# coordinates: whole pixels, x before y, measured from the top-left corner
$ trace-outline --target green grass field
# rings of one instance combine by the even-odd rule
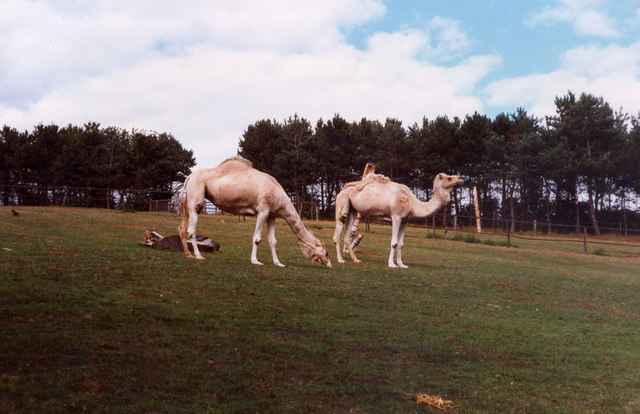
[[[0,413],[66,412],[123,413],[261,412],[400,413],[441,412],[413,401],[413,396],[425,393],[454,401],[448,412],[640,412],[640,249],[622,254],[589,255],[554,250],[551,243],[535,248],[515,240],[516,247],[495,246],[442,237],[431,239],[429,230],[409,228],[402,257],[410,269],[386,269],[390,227],[373,226],[358,249],[362,264],[337,264],[332,243],[333,223],[307,222],[308,227],[327,244],[335,268],[326,269],[305,259],[284,221],[277,220],[278,253],[286,268],[271,266],[266,236],[258,254],[265,266],[249,264],[253,218],[241,223],[235,216],[201,216],[198,231],[221,243],[221,252],[205,253],[206,261],[186,260],[185,255],[138,246],[147,227],[166,235],[176,234],[180,217],[171,214],[61,208],[18,208],[22,215],[13,218],[8,207],[0,207]]]

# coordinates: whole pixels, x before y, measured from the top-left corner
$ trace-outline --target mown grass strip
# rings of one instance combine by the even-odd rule
[[[8,218],[0,223],[0,412],[239,412],[423,412],[410,395],[425,394],[441,396],[457,405],[448,412],[531,412],[638,411],[639,374],[640,282],[637,258],[607,257],[428,238],[424,230],[409,229],[403,254],[409,270],[386,269],[390,228],[374,225],[360,246],[361,264],[347,263],[328,270],[305,260],[286,224],[277,222],[278,252],[286,268],[250,265],[249,259],[254,220],[239,221],[233,216],[201,217],[199,231],[221,243],[221,252],[206,254],[206,261],[186,260],[182,254],[157,251],[137,245],[148,226],[166,235],[175,234],[180,217],[168,214],[56,208],[23,208],[14,221],[8,209],[0,208]],[[332,223],[311,221],[308,227],[331,248]],[[258,257],[269,264],[268,246],[261,246]]]

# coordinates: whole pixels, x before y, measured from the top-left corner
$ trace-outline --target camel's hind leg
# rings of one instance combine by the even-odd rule
[[[395,268],[399,267],[394,261],[394,255],[398,246],[398,242],[401,224],[401,219],[396,217],[392,217],[392,230],[391,245],[390,252],[388,260],[388,267]]]
[[[358,233],[358,229],[359,223],[361,219],[361,215],[362,214],[358,213],[350,229],[347,230],[349,235],[348,240],[349,246],[350,244],[352,249],[355,253],[355,246],[357,246],[359,234]],[[348,248],[345,244],[343,251],[348,254]]]
[[[196,235],[196,229],[198,218],[198,214],[193,210],[189,217],[189,224],[187,232],[190,238],[193,248],[196,260],[197,259],[203,260],[204,258],[199,251],[197,244]]]
[[[179,226],[179,232],[185,255],[189,258],[193,258],[188,248],[187,239],[192,243],[193,248],[196,259],[204,259],[198,249],[196,237],[196,230],[198,218],[198,214],[196,208],[189,204],[184,208],[181,224]]]
[[[362,262],[358,259],[356,257],[349,239],[350,239],[350,234],[349,230],[351,228],[356,217],[355,211],[350,211],[346,222],[344,227],[348,230],[345,233],[343,242],[347,249],[350,256],[355,263],[359,263]]]
[[[277,256],[276,251],[277,240],[275,236],[275,217],[270,217],[267,219],[268,239],[272,255],[273,263],[277,266],[282,267],[286,266],[280,262]]]
[[[400,224],[398,236],[398,240],[396,256],[396,262],[399,268],[408,268],[408,266],[404,265],[402,261],[402,252],[404,235],[406,230],[407,225],[407,221],[402,221]]]
[[[188,248],[187,241],[187,233],[189,218],[189,213],[186,211],[184,211],[182,217],[181,223],[179,226],[179,233],[183,247],[186,257],[191,258],[193,257],[190,252]]]
[[[257,248],[261,241],[261,236],[264,226],[267,221],[270,212],[266,209],[258,213],[256,223],[252,244],[251,263],[258,265],[263,265],[257,258]]]
[[[345,205],[344,196],[341,192],[336,198],[335,211],[335,222],[336,227],[334,232],[333,241],[336,247],[337,259],[339,263],[346,263],[342,256],[341,251],[340,245],[345,229],[344,225],[349,213],[348,208],[348,203],[346,207]]]
[[[340,218],[336,219],[336,227],[333,238],[334,243],[336,247],[337,259],[339,263],[345,263],[345,261],[342,256],[341,254],[340,243],[341,238],[342,240],[344,225]]]

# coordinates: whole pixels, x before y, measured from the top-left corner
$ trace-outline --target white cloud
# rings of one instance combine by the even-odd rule
[[[576,33],[581,35],[611,38],[619,35],[615,22],[607,15],[605,5],[606,1],[598,0],[557,0],[555,6],[548,6],[542,11],[533,15],[527,22],[529,25],[533,25],[549,23],[566,23],[571,25]]]
[[[470,47],[470,42],[465,32],[461,29],[459,21],[443,18],[436,15],[429,23],[428,28],[434,32],[435,42],[436,44],[433,51],[433,54],[442,58],[445,60],[449,60],[460,55],[460,54],[468,51]]]
[[[640,41],[627,47],[612,45],[603,47],[595,46],[583,46],[570,50],[564,54],[561,67],[546,74],[535,74],[496,81],[489,84],[486,90],[489,96],[488,103],[492,105],[509,106],[523,106],[537,116],[551,115],[555,114],[554,97],[563,96],[570,90],[575,93],[589,93],[602,97],[615,109],[621,108],[634,114],[639,109],[638,100],[640,93]]]
[[[362,51],[344,42],[343,28],[382,17],[386,9],[378,0],[318,1],[285,0],[276,2],[253,1],[212,3],[192,1],[96,2],[78,4],[60,0],[57,4],[20,1],[0,4],[0,27],[4,27],[0,50],[0,87],[0,120],[10,126],[29,129],[37,123],[78,124],[90,121],[127,128],[138,128],[172,133],[187,148],[193,149],[199,166],[209,166],[235,154],[239,138],[249,124],[263,118],[282,120],[296,112],[313,123],[321,117],[327,120],[337,112],[348,120],[398,118],[408,124],[441,114],[461,116],[483,108],[482,100],[473,94],[478,83],[501,61],[498,56],[469,56],[450,66],[436,64],[466,49],[468,40],[456,22],[434,18],[425,29],[373,34]]]

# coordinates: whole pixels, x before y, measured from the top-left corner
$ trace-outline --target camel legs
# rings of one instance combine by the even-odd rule
[[[276,266],[285,267],[285,265],[280,262],[277,256],[276,251],[276,247],[277,241],[275,235],[275,217],[269,217],[266,222],[268,230],[268,239],[271,250],[273,262]]]
[[[393,268],[398,268],[394,261],[394,256],[395,250],[397,246],[397,241],[400,223],[399,219],[392,218],[392,230],[391,245],[390,252],[388,260],[388,267]]]
[[[269,211],[265,209],[257,214],[256,225],[253,238],[251,258],[251,264],[261,265],[263,264],[257,259],[257,248],[261,241],[261,236],[264,226],[268,219]]]
[[[398,242],[396,256],[396,262],[399,268],[408,268],[408,266],[404,265],[402,261],[402,253],[403,241],[407,225],[407,221],[402,221],[404,222],[401,222],[398,234]]]
[[[178,228],[181,240],[186,257],[190,258],[193,257],[189,251],[186,238],[187,238],[188,218],[188,213],[183,213],[181,223]]]
[[[336,228],[334,234],[333,239],[336,249],[337,259],[339,263],[345,263],[341,253],[341,239],[343,242],[343,246],[344,246],[354,262],[358,263],[361,261],[356,258],[354,253],[351,248],[350,244],[348,240],[351,227],[355,218],[355,214],[347,213],[345,222],[343,223],[339,215],[336,221]]]
[[[353,247],[356,242],[358,235],[358,228],[361,217],[362,216],[358,213],[350,228],[347,229],[348,235],[348,243],[352,245],[352,249],[353,251]],[[348,253],[348,249],[346,243],[343,249],[345,253]]]
[[[407,268],[408,266],[404,265],[402,261],[402,253],[403,241],[406,228],[407,222],[399,218],[392,218],[392,230],[391,247],[388,262],[388,266],[391,268]],[[396,253],[396,262],[394,262],[394,253]]]
[[[392,217],[392,230],[391,245],[390,252],[388,260],[388,267],[393,268],[399,267],[394,260],[394,256],[396,251],[399,247],[399,238],[400,230],[402,226],[402,222],[401,218],[397,217]],[[401,258],[401,252],[400,255]]]
[[[196,260],[197,259],[203,260],[204,258],[199,251],[197,244],[196,235],[196,228],[198,219],[198,215],[195,210],[190,209],[188,216],[188,225],[186,233],[186,236],[189,237],[190,241],[192,244]],[[188,249],[185,237],[182,237],[183,245],[187,257],[192,257]]]
[[[356,218],[356,214],[352,212],[348,214],[347,220],[345,224],[345,229],[346,229],[343,242],[349,253],[352,260],[356,263],[362,262],[358,259],[357,259],[351,245],[350,240],[350,234],[353,223]]]
[[[336,247],[337,259],[339,263],[346,263],[341,254],[340,243],[340,241],[343,236],[343,232],[344,226],[341,220],[337,219],[336,222],[336,228],[334,234],[333,240]]]

